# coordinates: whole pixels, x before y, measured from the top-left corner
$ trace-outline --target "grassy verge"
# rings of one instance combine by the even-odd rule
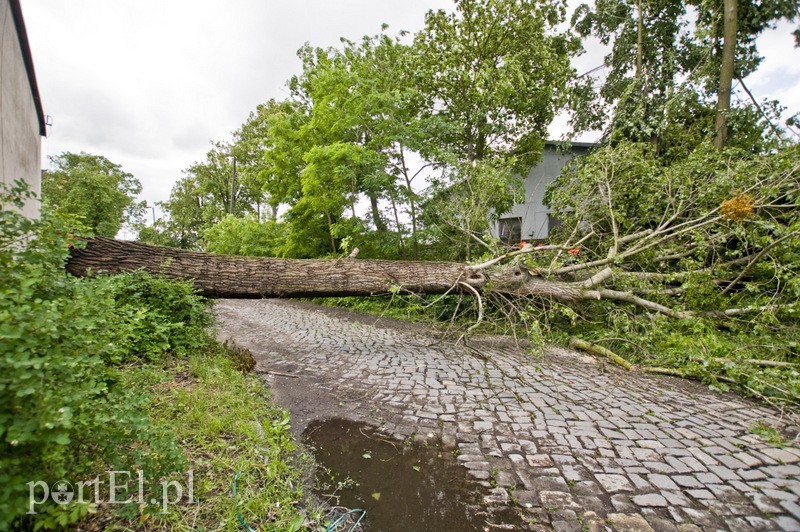
[[[125,385],[145,391],[150,399],[150,417],[156,426],[173,433],[183,450],[192,474],[194,503],[187,502],[187,474],[172,477],[184,485],[184,501],[168,507],[168,512],[138,510],[136,515],[113,519],[122,527],[155,530],[190,530],[203,529],[242,530],[245,523],[256,530],[292,531],[300,529],[308,518],[303,489],[305,457],[299,454],[289,428],[289,413],[272,406],[267,387],[256,376],[242,374],[221,346],[214,344],[204,352],[174,361],[167,366],[149,365],[129,366],[123,370]],[[238,471],[236,500],[232,495],[232,484]]]

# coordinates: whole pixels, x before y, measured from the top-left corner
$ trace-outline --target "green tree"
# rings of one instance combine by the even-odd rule
[[[466,162],[450,168],[449,173],[441,180],[435,179],[423,205],[424,209],[422,221],[425,225],[427,234],[434,237],[433,254],[438,260],[445,258],[453,260],[472,259],[494,249],[484,238],[488,233],[490,221],[508,210],[524,196],[519,179],[510,178],[511,170],[489,161],[477,161],[471,164]],[[473,252],[475,248],[480,249],[478,253]]]
[[[743,86],[743,79],[756,70],[762,59],[756,47],[756,39],[766,29],[774,26],[779,20],[796,18],[798,10],[798,0],[772,0],[768,2],[745,0],[695,0],[686,3],[673,0],[599,0],[592,6],[584,4],[577,8],[572,20],[573,27],[582,37],[593,36],[612,47],[604,62],[609,75],[599,90],[600,105],[589,78],[585,77],[574,84],[573,103],[573,124],[577,131],[606,126],[606,139],[613,140],[649,141],[664,149],[665,137],[677,137],[666,131],[678,123],[696,132],[703,130],[702,138],[713,137],[720,150],[734,131],[737,146],[764,145],[763,139],[754,142],[754,130],[747,123],[772,122],[776,103],[731,106],[732,81],[738,80]],[[781,135],[774,125],[759,124],[760,136]],[[604,117],[613,109],[612,119],[606,125]]]
[[[420,151],[443,172],[434,183],[424,216],[429,231],[449,236],[462,247],[456,256],[469,258],[473,241],[485,242],[487,223],[477,219],[492,213],[499,214],[508,208],[515,173],[525,172],[540,159],[548,127],[555,115],[567,102],[569,82],[574,76],[569,57],[580,49],[579,42],[570,34],[557,30],[565,16],[565,3],[530,0],[466,0],[457,2],[455,12],[431,11],[426,15],[425,27],[416,35],[406,70],[414,73],[414,82],[418,88],[422,127],[428,144]],[[451,210],[441,204],[452,205],[444,198],[451,198],[460,208]],[[452,233],[453,228],[462,232],[457,239]],[[466,210],[479,205],[475,215]]]
[[[403,159],[416,124],[409,97],[414,91],[403,86],[399,59],[407,49],[395,38],[381,34],[354,42],[343,40],[342,49],[303,47],[299,52],[303,65],[303,73],[289,82],[296,104],[277,107],[266,156],[265,185],[271,196],[289,205],[288,219],[305,221],[290,225],[289,241],[299,243],[317,234],[318,224],[308,225],[309,217],[322,220],[328,229],[327,242],[329,251],[336,252],[342,239],[365,251],[377,247],[363,245],[373,231],[400,245],[388,256],[404,255],[407,230],[400,216],[404,208],[411,211],[411,236],[415,243],[416,197],[410,184],[413,179]],[[355,206],[363,198],[369,202],[369,216],[362,220]],[[389,235],[393,229],[398,238]]]
[[[44,170],[42,178],[42,197],[44,205],[60,214],[76,216],[91,230],[99,235],[114,237],[124,224],[135,222],[143,213],[145,203],[135,201],[142,188],[140,182],[129,173],[123,171],[121,166],[113,163],[103,156],[87,154],[82,152],[78,154],[66,152],[50,158],[53,170]]]
[[[773,27],[782,19],[796,20],[800,12],[800,2],[796,0],[695,0],[691,2],[697,9],[698,13],[696,36],[699,42],[699,49],[695,54],[698,59],[695,66],[709,93],[716,95],[714,138],[715,148],[722,150],[728,139],[728,126],[731,107],[731,88],[734,80],[741,80],[756,70],[763,59],[756,46],[756,40],[763,31]],[[796,43],[800,44],[800,29],[794,33]]]
[[[456,12],[431,11],[426,15],[425,26],[415,37],[413,60],[408,66],[422,95],[422,113],[431,119],[429,140],[434,157],[446,163],[454,159],[468,162],[494,157],[513,157],[523,166],[535,163],[540,156],[548,126],[557,112],[566,102],[568,82],[574,73],[570,65],[570,55],[580,47],[578,41],[567,34],[556,31],[556,26],[565,19],[565,1],[546,2],[535,0],[463,0],[456,3]]]
[[[196,183],[197,192],[202,199],[203,213],[205,219],[210,223],[216,223],[228,214],[242,215],[257,211],[255,206],[261,202],[263,194],[258,186],[254,186],[250,180],[241,181],[242,165],[237,163],[234,145],[215,141],[211,150],[207,153],[205,161],[198,162],[186,169],[187,178],[191,179]],[[243,174],[248,177],[252,175],[249,171]]]
[[[199,249],[204,230],[210,225],[204,217],[203,204],[203,197],[198,187],[196,180],[191,177],[183,177],[173,186],[169,200],[157,204],[165,213],[165,217],[156,221],[152,226],[138,225],[138,240],[149,243],[186,249]]]
[[[229,215],[221,221],[205,231],[204,237],[207,252],[229,255],[264,256],[277,257],[283,255],[286,237],[286,225],[272,220],[262,222],[253,216],[242,218]]]
[[[578,34],[585,38],[591,36],[596,37],[603,45],[610,45],[610,53],[603,59],[608,75],[599,91],[603,105],[598,105],[594,90],[583,91],[582,97],[573,101],[573,125],[579,130],[592,129],[602,125],[606,116],[611,112],[612,118],[606,133],[611,138],[651,142],[659,142],[667,125],[668,101],[675,89],[677,76],[684,71],[688,53],[681,36],[688,24],[684,3],[673,0],[599,0],[592,5],[580,4],[572,16],[572,24]]]

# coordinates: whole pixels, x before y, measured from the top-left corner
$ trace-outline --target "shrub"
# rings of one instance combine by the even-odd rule
[[[141,361],[157,361],[166,353],[176,356],[185,356],[192,351],[206,346],[209,340],[207,329],[212,323],[211,315],[208,311],[205,299],[197,295],[191,283],[172,280],[139,271],[111,276],[100,276],[92,280],[114,311],[105,318],[106,323],[114,333],[115,348],[110,351],[110,362],[119,363],[137,359]]]
[[[50,485],[57,480],[89,480],[111,467],[118,470],[142,469],[148,484],[183,467],[183,457],[169,432],[151,426],[140,394],[119,384],[119,370],[106,362],[123,358],[117,342],[119,337],[133,338],[131,322],[119,319],[132,310],[115,306],[124,280],[100,282],[80,280],[68,276],[63,269],[69,247],[79,244],[74,235],[63,228],[70,226],[45,214],[41,221],[28,220],[14,210],[0,210],[0,531],[12,526],[63,527],[75,522],[92,509],[91,503],[42,506],[37,516],[26,516],[29,502],[28,481],[43,481]],[[18,184],[13,189],[0,191],[3,206],[20,206],[26,190]],[[192,341],[177,334],[176,349],[186,349]],[[178,295],[158,311],[180,308]],[[192,308],[190,312],[196,321],[186,329],[193,330],[201,320]],[[148,317],[145,309],[140,324],[159,322]],[[136,296],[129,296],[127,306],[133,306]],[[185,293],[186,287],[175,288],[177,294]],[[193,298],[190,306],[198,304]]]

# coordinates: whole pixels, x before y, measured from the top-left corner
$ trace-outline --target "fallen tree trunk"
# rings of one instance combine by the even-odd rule
[[[364,296],[393,293],[441,294],[454,293],[473,295],[492,293],[514,298],[538,298],[570,304],[591,300],[617,301],[674,318],[694,318],[697,314],[687,311],[679,311],[628,292],[597,287],[612,276],[612,270],[606,266],[586,280],[569,282],[543,277],[509,261],[532,250],[530,246],[484,263],[475,265],[447,262],[334,259],[283,259],[216,255],[127,241],[97,237],[88,240],[84,248],[74,248],[66,270],[76,276],[84,276],[91,272],[119,273],[140,270],[172,278],[192,281],[197,289],[206,297],[249,298],[275,298]],[[759,310],[744,308],[714,312],[714,317],[725,317]]]
[[[333,259],[289,259],[225,256],[100,237],[88,239],[85,249],[74,249],[66,269],[74,275],[83,276],[90,272],[119,273],[140,270],[177,279],[191,280],[202,294],[209,297],[246,298],[267,298],[364,296],[389,293],[395,290],[424,294],[471,293],[463,288],[462,283],[479,290],[484,289],[489,283],[488,267],[446,262]],[[497,265],[491,273],[491,291],[518,297],[534,296],[568,302],[602,298],[596,290],[584,290],[578,285],[535,277],[519,267]]]
[[[465,265],[457,263],[342,259],[284,259],[224,256],[98,237],[88,240],[85,249],[74,249],[66,270],[77,276],[85,276],[89,271],[115,273],[142,270],[176,279],[191,280],[202,294],[209,297],[247,298],[338,296],[362,296],[388,293],[396,287],[404,291],[434,294],[446,293],[461,281],[479,289],[487,283],[487,277],[482,271],[473,272]]]

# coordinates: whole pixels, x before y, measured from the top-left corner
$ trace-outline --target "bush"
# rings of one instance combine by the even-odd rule
[[[41,221],[30,221],[13,210],[1,210],[0,215],[0,530],[27,525],[47,528],[67,526],[94,509],[92,503],[39,506],[37,516],[27,516],[29,501],[29,481],[47,482],[88,480],[109,469],[143,471],[147,486],[184,466],[184,459],[171,434],[150,424],[143,396],[120,384],[120,370],[108,362],[119,362],[140,354],[152,356],[162,347],[179,354],[206,340],[200,333],[208,319],[200,301],[185,284],[172,285],[154,277],[137,274],[114,279],[76,280],[62,270],[70,247],[79,244],[75,236],[63,229],[70,225],[45,215]],[[0,191],[3,206],[19,205],[26,192],[19,184],[9,191]],[[160,290],[159,300],[152,295]]]
[[[101,276],[92,280],[114,311],[105,319],[106,323],[114,332],[114,348],[108,353],[112,356],[108,361],[114,363],[127,362],[134,359],[142,361],[156,361],[166,353],[176,356],[184,356],[207,345],[209,341],[207,329],[213,322],[206,306],[206,300],[197,295],[191,283],[171,280],[140,271],[112,276]]]

